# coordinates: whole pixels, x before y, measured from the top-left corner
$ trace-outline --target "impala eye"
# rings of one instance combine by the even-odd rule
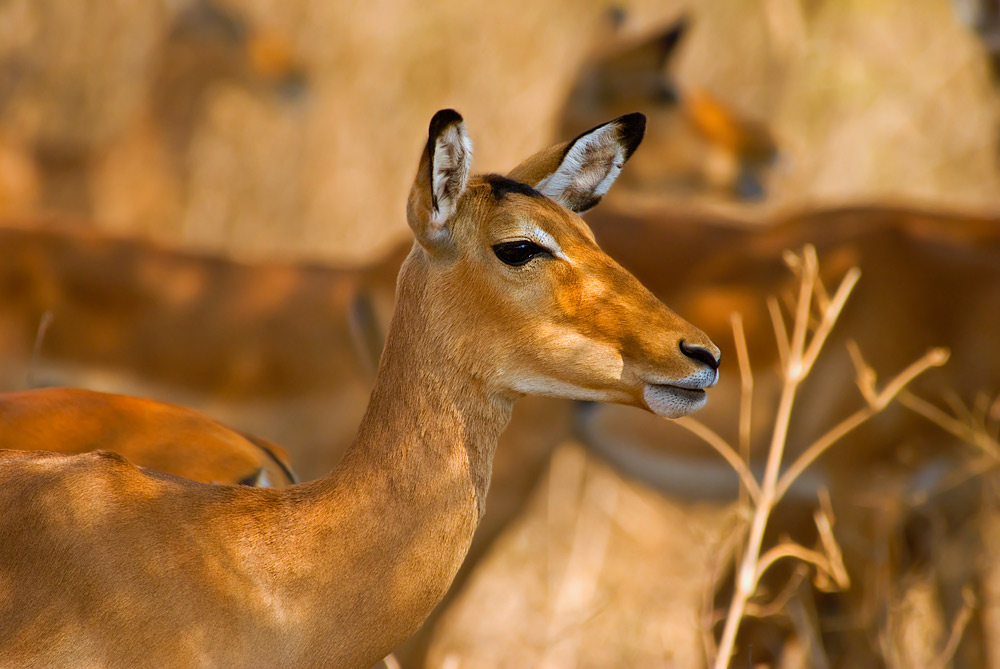
[[[546,249],[530,241],[524,240],[498,243],[492,247],[495,254],[500,260],[506,264],[513,266],[520,266],[524,265],[534,258],[540,256],[551,256],[551,253]]]

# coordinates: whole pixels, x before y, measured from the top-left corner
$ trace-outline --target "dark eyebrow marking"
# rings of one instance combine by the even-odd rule
[[[481,177],[490,187],[493,195],[497,202],[501,201],[507,194],[512,193],[524,195],[528,197],[539,198],[546,197],[528,185],[497,174],[488,174]]]

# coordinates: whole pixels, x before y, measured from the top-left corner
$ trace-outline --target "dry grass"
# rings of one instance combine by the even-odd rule
[[[750,503],[748,532],[736,570],[735,587],[718,647],[709,653],[716,669],[723,669],[729,665],[736,649],[736,639],[740,624],[765,572],[778,560],[792,558],[812,565],[817,571],[817,580],[845,589],[850,582],[844,566],[840,548],[832,532],[832,514],[828,503],[814,516],[822,547],[815,551],[790,541],[763,550],[764,533],[775,507],[803,471],[830,447],[884,408],[913,379],[928,368],[944,364],[948,356],[946,350],[934,349],[905,369],[881,391],[876,391],[874,371],[863,362],[854,347],[859,389],[866,402],[866,406],[834,426],[805,449],[797,459],[786,467],[783,461],[797,390],[811,371],[861,272],[856,268],[850,269],[833,295],[828,295],[819,278],[819,269],[814,248],[806,247],[800,255],[788,254],[786,261],[799,277],[798,297],[792,306],[794,318],[790,332],[785,326],[776,297],[769,298],[781,362],[784,384],[775,411],[774,425],[763,479],[758,482],[750,472],[748,459],[752,392],[752,378],[740,319],[735,315],[734,325],[744,392],[741,408],[741,454],[695,418],[689,417],[677,421],[718,451],[737,472]]]

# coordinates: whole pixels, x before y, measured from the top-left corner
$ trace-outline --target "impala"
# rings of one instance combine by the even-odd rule
[[[380,322],[393,303],[387,277],[398,269],[398,252],[369,269],[353,271],[279,264],[246,266],[214,258],[159,249],[138,241],[68,233],[38,227],[0,230],[0,285],[14,288],[0,307],[0,332],[8,326],[7,340],[30,339],[40,314],[48,308],[56,313],[43,350],[42,379],[113,381],[138,376],[183,389],[173,391],[226,411],[229,423],[263,421],[310,471],[341,453],[336,437],[368,386],[352,348],[348,313],[362,332],[370,310]],[[730,345],[728,314],[735,309],[744,312],[760,409],[767,410],[766,396],[781,383],[772,364],[777,357],[763,296],[783,293],[790,278],[780,259],[781,249],[815,243],[828,285],[855,261],[865,272],[825,355],[836,361],[824,379],[823,403],[811,411],[839,411],[859,398],[840,342],[856,336],[875,368],[889,375],[931,344],[952,347],[951,362],[923,379],[917,393],[932,399],[948,386],[970,402],[980,390],[997,390],[998,358],[974,342],[1000,338],[1000,326],[990,301],[1000,293],[1000,224],[996,219],[886,207],[805,211],[754,229],[722,218],[680,216],[666,209],[657,216],[630,217],[596,208],[588,222],[603,246],[663,299],[700,325],[724,348]],[[641,412],[598,405],[585,415],[583,436],[594,450],[630,473],[667,488],[728,497],[735,491],[735,476],[688,433]],[[490,506],[462,571],[466,572],[521,505],[567,427],[569,403],[533,397],[517,406],[510,426],[500,439],[490,491]],[[904,441],[938,439],[936,430],[901,408],[891,408],[885,418],[857,434],[847,451],[882,457]],[[726,375],[700,419],[722,435],[734,429],[740,391],[733,375]],[[815,467],[854,480],[858,470],[836,449]],[[293,409],[288,402],[263,411],[280,394],[293,395],[300,406],[291,425],[278,422],[279,411]],[[320,404],[315,397],[350,408],[340,413],[306,412],[301,406]],[[119,373],[111,377],[86,371],[103,365]],[[766,432],[769,417],[759,414],[753,425]],[[366,345],[381,346],[381,334],[368,333]],[[22,369],[12,358],[0,372]],[[199,389],[225,402],[192,394]],[[329,445],[325,456],[317,449],[325,440]],[[6,382],[24,383],[22,374]],[[841,459],[845,467],[826,467]]]
[[[411,243],[397,247],[368,267],[334,267],[292,262],[240,263],[213,255],[167,249],[139,239],[118,238],[76,225],[71,231],[30,219],[0,228],[0,389],[23,389],[38,321],[47,310],[54,315],[32,376],[44,385],[69,385],[166,400],[200,409],[243,432],[266,436],[287,448],[304,480],[322,476],[338,463],[364,410],[395,295],[395,277]],[[682,20],[651,39],[595,54],[578,75],[560,121],[566,137],[639,105],[651,111],[642,148],[620,180],[638,184],[683,183],[704,190],[716,187],[704,173],[717,153],[741,172],[754,172],[759,150],[770,155],[776,149],[766,132],[717,103],[705,104],[705,93],[682,88],[666,71],[689,25]],[[256,30],[210,0],[201,0],[180,14],[170,40],[172,57],[163,61],[195,69],[158,78],[157,98],[197,99],[198,95],[175,95],[178,84],[202,91],[201,78],[219,72],[253,72],[244,50],[259,42]],[[535,419],[557,412],[568,420],[569,408],[534,399],[517,409],[511,429],[523,450],[536,449],[539,468],[553,446],[569,432]],[[154,124],[183,139],[192,133],[192,119],[165,115]],[[229,55],[227,68],[213,59],[207,74],[194,65],[205,52]],[[215,44],[228,33],[247,36],[232,43]],[[147,221],[167,215],[163,205],[144,201],[158,210]],[[279,82],[293,76],[287,68],[275,67]],[[198,29],[203,23],[227,29],[221,33]],[[739,188],[735,182],[725,181],[727,191]]]
[[[24,220],[29,226],[0,229],[0,387],[23,388],[35,329],[44,311],[55,317],[31,376],[46,384],[85,386],[191,404],[241,429],[231,440],[210,440],[207,435],[231,432],[220,425],[180,448],[175,434],[160,431],[152,443],[134,430],[130,439],[102,445],[108,450],[131,449],[124,455],[135,463],[201,480],[228,481],[229,472],[208,471],[190,454],[218,448],[242,448],[245,433],[265,434],[288,448],[299,472],[308,480],[326,473],[340,460],[363,413],[372,377],[365,360],[377,361],[393,304],[396,273],[410,246],[394,250],[370,267],[342,268],[275,262],[248,264],[80,229],[65,230]],[[733,190],[732,174],[719,175],[705,165],[740,165],[740,175],[757,159],[744,150],[753,146],[759,131],[727,110],[705,106],[698,91],[680,90],[665,68],[685,30],[684,21],[656,39],[599,55],[582,69],[561,124],[574,132],[633,107],[609,81],[645,82],[646,86],[629,89],[653,115],[647,127],[638,182],[660,181],[666,166],[669,183]],[[493,540],[523,506],[555,446],[569,435],[571,403],[535,396],[519,404],[500,442],[490,490],[490,512],[481,523],[452,593]],[[152,94],[167,98],[175,85],[190,86],[242,62],[238,50],[214,48],[219,35],[211,32],[203,42],[189,39],[202,20],[225,26],[233,16],[220,16],[213,2],[200,2],[178,20],[164,65],[191,66],[190,53],[199,50],[238,58],[212,61],[212,66],[158,78]],[[182,147],[190,138],[192,117],[171,115],[172,103],[141,128]],[[152,209],[137,217],[149,222],[171,214],[160,200],[134,197],[150,190],[134,187],[133,180],[105,179],[129,203]],[[72,444],[51,428],[72,429],[66,422],[48,426],[52,447]],[[407,644],[411,649],[429,641],[431,622]],[[231,481],[252,479],[256,467],[241,465]],[[137,175],[170,167],[152,161]],[[680,104],[659,94],[666,88],[679,94]],[[278,485],[275,471],[259,481]],[[595,91],[597,96],[581,100],[580,91]],[[216,453],[206,456],[217,462],[230,462]],[[717,132],[705,132],[705,117]],[[168,448],[149,448],[165,441]]]
[[[444,594],[463,559],[482,513],[496,441],[518,396],[530,393],[635,404],[667,417],[685,416],[705,404],[705,389],[717,381],[718,350],[704,334],[675,315],[597,247],[587,227],[573,212],[587,209],[602,197],[642,137],[643,117],[629,115],[594,129],[567,145],[541,152],[506,176],[469,177],[471,149],[460,115],[448,109],[434,115],[406,211],[416,241],[399,274],[397,303],[369,405],[355,441],[336,470],[321,480],[281,489],[207,485],[145,472],[109,451],[73,456],[5,451],[1,466],[0,627],[4,640],[0,660],[9,665],[214,665],[371,666],[414,631]]]
[[[0,394],[0,449],[50,451],[71,454],[84,453],[98,448],[119,453],[134,464],[201,482],[279,487],[297,483],[286,453],[279,447],[258,437],[245,435],[221,425],[202,413],[188,408],[138,398],[78,389],[55,388]]]

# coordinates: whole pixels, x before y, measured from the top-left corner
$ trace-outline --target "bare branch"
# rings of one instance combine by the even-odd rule
[[[809,571],[805,564],[799,564],[795,569],[788,581],[772,601],[765,603],[748,602],[745,613],[753,618],[761,619],[785,613],[787,603],[794,596],[796,591],[805,579]]]
[[[814,512],[814,520],[828,560],[829,572],[838,590],[845,590],[850,587],[850,579],[844,563],[842,551],[832,531],[834,520],[831,503],[828,490],[824,487],[819,491],[820,508]]]
[[[815,362],[828,336],[839,316],[848,298],[861,275],[860,269],[853,267],[846,273],[832,299],[827,310],[823,314],[822,320],[809,345],[808,350],[805,354],[803,363],[804,373],[808,373]]]
[[[728,666],[735,644],[736,635],[747,603],[756,589],[760,571],[759,558],[764,534],[772,508],[776,501],[775,492],[786,442],[791,413],[797,388],[803,377],[803,357],[810,314],[810,302],[818,271],[815,249],[807,245],[802,252],[799,297],[796,307],[791,342],[781,339],[788,336],[780,322],[780,311],[773,299],[768,302],[780,349],[784,346],[787,351],[783,362],[784,382],[776,413],[764,476],[760,486],[760,493],[751,522],[746,547],[736,574],[736,586],[727,616],[719,646],[719,652],[714,659],[714,667],[718,669]]]
[[[833,297],[828,300],[818,277],[818,264],[814,247],[806,246],[800,256],[785,254],[785,260],[799,278],[798,299],[792,310],[795,316],[790,339],[785,326],[778,301],[772,297],[767,302],[781,358],[784,381],[776,410],[766,466],[758,491],[743,554],[737,567],[734,590],[713,665],[717,669],[729,667],[739,626],[762,575],[775,561],[787,557],[796,558],[817,567],[817,579],[825,579],[846,587],[849,583],[841,552],[832,532],[832,515],[828,504],[814,516],[826,554],[794,543],[784,543],[761,554],[764,534],[771,512],[803,470],[835,442],[883,408],[915,377],[930,367],[943,364],[949,355],[942,349],[934,349],[905,369],[880,392],[875,389],[874,372],[864,362],[856,348],[852,356],[858,369],[859,386],[866,400],[866,406],[834,427],[809,447],[783,475],[780,470],[787,441],[789,423],[798,386],[811,370],[860,275],[860,271],[854,267],[846,273]],[[740,460],[726,442],[699,424],[690,422],[688,429],[697,424],[705,434],[704,439],[732,463]],[[807,341],[811,317],[811,301],[814,295],[822,311],[813,336]],[[734,318],[734,334],[739,346],[742,339],[742,329]],[[741,440],[745,428],[741,415]]]
[[[815,614],[815,605],[808,590],[798,589],[796,595],[789,602],[787,613],[799,639],[803,644],[808,657],[809,665],[812,669],[828,669],[830,664],[824,650],[818,623]],[[810,596],[811,607],[807,609],[804,600],[805,596]]]
[[[790,354],[786,371],[786,378],[798,382],[806,372],[803,363],[808,325],[811,306],[812,286],[818,271],[815,255],[815,249],[810,245],[806,245],[803,250],[802,263],[802,272],[790,346]]]
[[[817,551],[806,548],[794,542],[786,542],[772,547],[761,556],[756,566],[756,582],[765,573],[767,569],[777,561],[784,558],[794,558],[813,565],[819,570],[832,577],[826,556]]]
[[[802,268],[802,262],[800,257],[793,251],[789,249],[787,249],[782,252],[782,260],[793,274],[795,276],[801,278]]]
[[[741,482],[748,492],[754,503],[758,503],[760,496],[760,488],[750,469],[728,442],[697,419],[688,416],[672,420],[672,423],[679,425],[701,439],[720,454],[738,474]]]
[[[702,629],[702,641],[707,658],[717,657],[717,649],[712,631],[716,623],[723,618],[722,613],[714,608],[713,604],[714,596],[717,591],[723,567],[731,562],[738,548],[743,542],[747,525],[744,518],[740,518],[739,513],[733,531],[723,532],[719,546],[712,553],[710,576],[702,593],[703,618],[704,622]]]
[[[814,299],[818,310],[821,314],[829,311],[831,302],[830,296],[821,280],[818,276],[813,285]]]
[[[842,421],[817,440],[804,451],[783,474],[777,486],[776,500],[780,501],[784,496],[789,488],[807,467],[833,444],[877,413],[871,406],[861,409]]]
[[[876,387],[877,376],[873,368],[866,363],[855,340],[850,338],[846,344],[849,355],[856,371],[856,383],[863,397],[869,406],[873,406],[877,394]]]
[[[741,392],[739,418],[739,444],[740,456],[744,463],[749,464],[751,455],[751,431],[753,384],[753,378],[749,360],[748,352],[742,318],[737,311],[730,315],[741,380]]]
[[[949,387],[942,392],[942,398],[949,406],[955,416],[967,423],[971,423],[973,419],[971,412],[953,388]]]
[[[779,501],[802,472],[806,468],[831,446],[847,434],[883,409],[912,380],[932,367],[941,366],[947,361],[948,353],[946,349],[931,349],[923,357],[911,364],[892,380],[883,391],[875,395],[866,407],[859,410],[841,422],[822,436],[805,450],[782,475],[777,487],[775,502]]]
[[[877,400],[878,405],[883,408],[907,385],[914,379],[931,367],[939,367],[944,365],[950,357],[950,351],[946,348],[940,347],[929,350],[923,357],[912,363],[892,380],[886,386],[878,395]]]
[[[779,355],[779,359],[782,369],[787,369],[789,353],[789,342],[787,330],[785,325],[780,306],[776,298],[769,296],[766,301],[769,313],[774,331]]]
[[[904,389],[899,396],[899,400],[902,405],[929,420],[959,439],[979,449],[984,453],[996,459],[1000,459],[1000,445],[984,430],[980,430],[949,415],[939,408],[908,391]]]
[[[947,667],[953,658],[964,632],[972,618],[973,612],[977,605],[976,599],[971,586],[965,585],[962,590],[963,605],[954,619],[948,639],[942,651],[930,667],[934,669]]]

